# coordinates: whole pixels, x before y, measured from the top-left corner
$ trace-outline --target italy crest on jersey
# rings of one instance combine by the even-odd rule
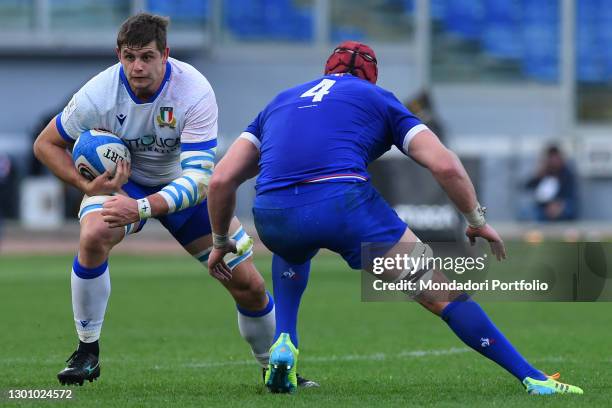
[[[164,127],[167,126],[171,128],[176,128],[176,119],[173,113],[173,107],[160,107],[160,113],[157,117],[157,122],[160,127]]]

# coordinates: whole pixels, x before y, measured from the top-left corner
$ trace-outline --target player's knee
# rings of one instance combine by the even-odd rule
[[[267,302],[267,295],[265,285],[265,281],[251,263],[250,267],[242,279],[237,280],[230,289],[232,295],[238,304],[252,310],[257,310],[266,306]]]
[[[87,220],[91,222],[89,222],[82,224],[80,236],[80,245],[81,249],[90,252],[98,252],[109,251],[116,242],[116,233],[108,227],[106,223],[100,219],[101,220],[91,220]]]
[[[238,283],[236,289],[241,292],[246,296],[252,297],[256,297],[265,294],[265,282],[261,276],[254,267],[253,265],[244,264],[245,267],[250,267],[244,279],[241,279]]]
[[[243,291],[235,297],[236,302],[240,305],[250,310],[260,310],[266,307],[268,303],[268,297],[264,286],[259,287],[261,288]]]
[[[255,273],[251,280],[247,290],[249,297],[253,299],[260,299],[266,296],[266,291],[265,282],[259,273]]]

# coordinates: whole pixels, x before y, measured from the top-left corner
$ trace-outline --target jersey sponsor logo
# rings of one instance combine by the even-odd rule
[[[176,128],[176,119],[173,114],[173,107],[160,107],[160,114],[156,117],[158,125],[161,127],[167,126],[171,128]]]
[[[124,125],[123,124],[127,116],[121,113],[122,114],[116,115],[117,120],[119,121],[120,125]]]
[[[124,139],[124,141],[128,146],[131,151],[153,151],[161,153],[169,153],[174,151],[180,147],[180,137],[170,137],[166,138],[153,134],[144,135],[137,139]]]

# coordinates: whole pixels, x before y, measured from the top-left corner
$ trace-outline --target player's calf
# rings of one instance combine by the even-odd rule
[[[234,267],[232,279],[224,284],[236,302],[238,325],[241,336],[249,343],[254,357],[262,367],[266,367],[269,359],[269,348],[273,340],[275,329],[275,311],[273,297],[265,290],[265,282],[255,267],[251,258]]]
[[[236,253],[227,253],[223,259],[232,271],[232,280],[221,282],[235,300],[237,308],[238,325],[242,337],[249,343],[254,357],[262,367],[267,367],[269,356],[269,348],[273,340],[275,328],[275,311],[273,298],[265,289],[265,282],[255,267],[252,261],[253,247],[253,241],[235,217],[232,223],[232,233],[230,237],[236,242]],[[210,235],[187,246],[186,249],[207,268],[208,257],[212,249],[212,240]],[[208,248],[202,250],[198,250],[203,246]]]

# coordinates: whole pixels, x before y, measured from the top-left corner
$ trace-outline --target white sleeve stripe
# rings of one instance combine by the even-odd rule
[[[212,169],[215,165],[211,162],[191,162],[183,164],[182,168],[183,170],[190,169],[201,169],[203,170],[208,169]]]
[[[189,160],[195,158],[205,158],[213,160],[215,159],[216,151],[215,147],[214,149],[206,150],[183,151],[180,155],[181,161]]]
[[[183,173],[191,171],[204,171],[212,173],[214,166],[212,163],[209,165],[195,164],[191,164],[185,165],[182,167]]]
[[[188,175],[184,175],[163,188],[159,193],[166,193],[162,195],[168,204],[170,212],[172,212],[194,206],[204,198],[199,195],[199,189],[198,182],[201,180],[195,180]]]
[[[411,128],[407,133],[404,138],[403,145],[402,145],[404,153],[408,154],[409,149],[409,145],[412,139],[419,133],[424,130],[430,130],[427,126],[423,124],[419,124]]]
[[[193,168],[194,166],[198,166],[204,168],[214,167],[214,162],[210,160],[186,160],[182,162],[181,161],[181,166],[183,169],[188,168]]]
[[[256,137],[256,136],[249,132],[244,132],[238,137],[249,141],[259,150],[260,150],[261,142]]]
[[[162,190],[161,190],[157,193],[159,194],[163,197],[167,204],[169,209],[169,213],[176,211],[176,204],[173,197],[168,193]]]
[[[181,152],[180,156],[181,160],[181,166],[183,170],[190,169],[194,169],[198,167],[205,169],[210,169],[214,168],[215,152],[214,148],[213,150],[199,151],[195,151]]]

